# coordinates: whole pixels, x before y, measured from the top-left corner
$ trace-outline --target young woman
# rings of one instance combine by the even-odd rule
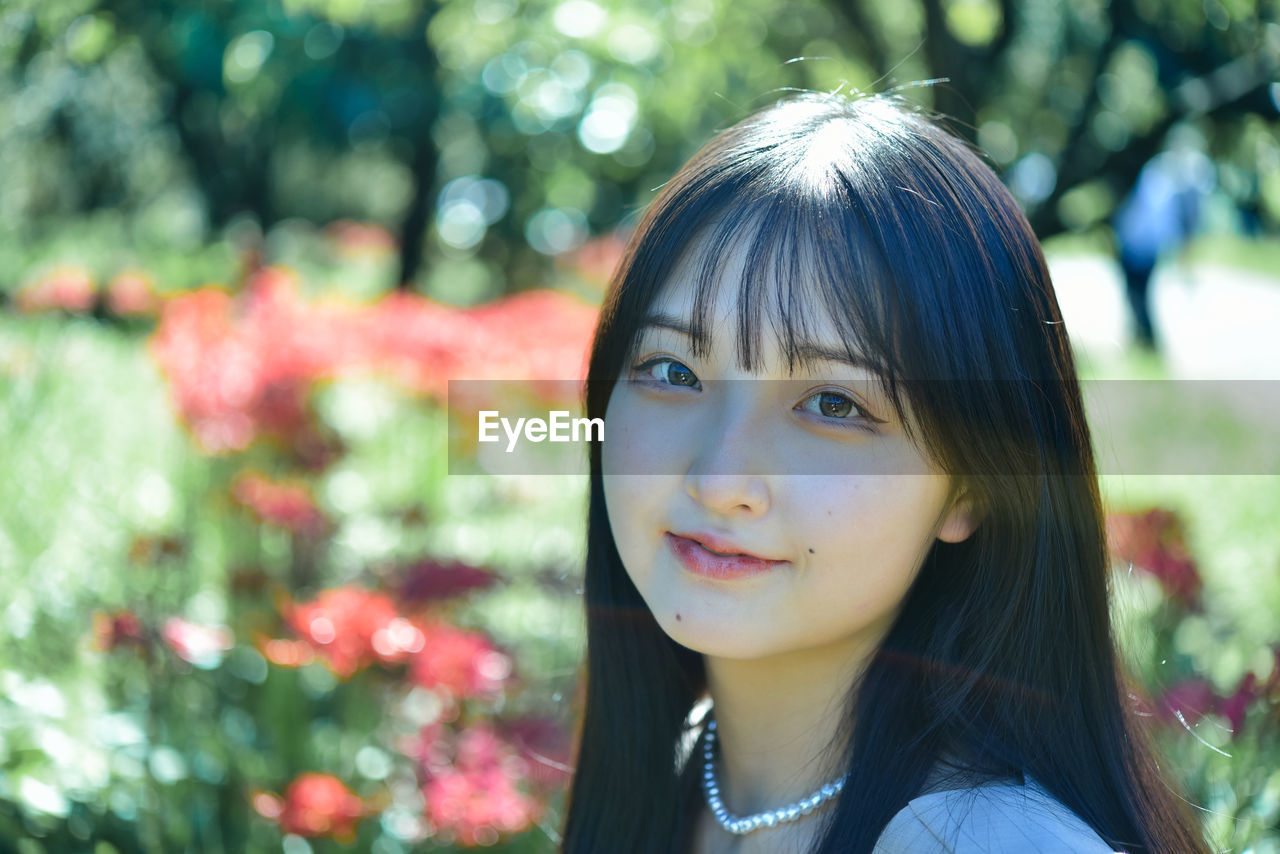
[[[1108,610],[1108,562],[1095,470],[1072,355],[1039,245],[1011,195],[973,150],[894,98],[807,95],[776,104],[716,136],[662,189],[633,237],[604,306],[589,365],[586,412],[605,419],[604,441],[592,447],[586,590],[588,640],[585,697],[561,849],[572,854],[821,852],[1207,852],[1189,809],[1160,774],[1118,668]]]

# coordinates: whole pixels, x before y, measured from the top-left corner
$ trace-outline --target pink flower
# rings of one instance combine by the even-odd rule
[[[274,481],[257,472],[245,472],[238,476],[232,484],[232,495],[238,503],[250,509],[260,521],[298,533],[315,535],[324,531],[328,525],[327,517],[316,505],[307,484],[303,482]]]
[[[1121,563],[1129,563],[1156,578],[1171,598],[1190,609],[1197,605],[1203,584],[1195,563],[1188,555],[1182,522],[1176,514],[1159,508],[1154,508],[1144,513],[1112,513],[1107,517],[1107,532],[1109,548],[1114,558]]]
[[[232,634],[226,626],[207,626],[189,622],[179,617],[171,617],[165,623],[161,631],[161,638],[181,659],[206,669],[216,666],[221,661],[223,653],[231,648],[234,642]]]
[[[527,770],[526,763],[511,747],[500,740],[489,725],[480,722],[464,731],[457,740],[454,761],[451,766],[436,766],[426,769],[429,776],[423,790],[426,806],[426,816],[442,835],[452,836],[456,843],[465,846],[490,845],[498,841],[500,834],[520,832],[531,826],[542,810],[539,802],[519,790],[517,784]]]
[[[452,744],[445,738],[446,730],[442,719],[438,718],[418,728],[417,734],[404,736],[398,742],[397,749],[403,754],[425,768],[448,766]]]
[[[425,642],[422,648],[412,659],[409,672],[410,679],[420,686],[441,690],[455,698],[461,698],[496,694],[502,690],[511,671],[511,662],[508,656],[497,650],[485,635],[479,632],[467,631],[442,623],[423,626]]]

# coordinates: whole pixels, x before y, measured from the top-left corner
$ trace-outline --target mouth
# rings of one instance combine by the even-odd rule
[[[787,561],[768,559],[741,550],[731,544],[708,537],[713,542],[705,543],[700,539],[666,532],[664,536],[669,548],[684,568],[695,575],[720,580],[734,579],[759,575],[785,566]]]
[[[709,534],[699,533],[677,533],[668,531],[668,535],[677,537],[697,544],[711,554],[722,557],[743,557],[762,561],[777,562],[772,559],[750,552],[732,541]]]

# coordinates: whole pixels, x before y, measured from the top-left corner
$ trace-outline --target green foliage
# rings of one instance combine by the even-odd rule
[[[449,619],[484,628],[515,657],[513,666],[527,688],[505,693],[498,708],[475,707],[476,717],[561,714],[572,691],[583,638],[571,568],[583,557],[577,523],[583,499],[566,479],[448,478],[434,439],[443,429],[443,413],[378,381],[332,382],[317,395],[316,410],[346,445],[346,455],[316,482],[321,506],[337,524],[331,549],[312,553],[307,542],[252,519],[225,491],[230,475],[245,467],[280,468],[279,452],[259,445],[237,459],[199,455],[169,410],[168,391],[136,335],[92,322],[41,316],[5,320],[0,331],[5,481],[0,524],[0,581],[7,590],[0,635],[0,839],[59,850],[109,844],[126,851],[277,851],[282,834],[253,807],[254,790],[281,791],[301,770],[336,774],[386,818],[359,824],[357,843],[362,850],[404,851],[423,807],[411,763],[394,749],[439,711],[439,699],[377,668],[338,678],[318,662],[288,670],[266,661],[253,638],[288,635],[270,590],[286,583],[294,596],[355,579],[395,584],[378,570],[429,554],[499,568],[507,583],[493,596],[455,604]],[[197,625],[230,627],[237,643],[228,650],[186,660],[167,631],[174,615]],[[508,851],[550,850],[548,833],[539,829],[499,846]],[[125,612],[139,629],[111,628],[108,617]],[[337,850],[322,838],[310,841],[314,851]]]
[[[546,283],[553,256],[573,250],[591,236],[628,224],[656,187],[710,134],[790,88],[875,92],[906,85],[909,98],[956,117],[956,130],[987,147],[1044,237],[1107,222],[1142,166],[1178,120],[1196,124],[1220,170],[1222,202],[1245,210],[1250,225],[1275,226],[1278,207],[1272,174],[1280,144],[1270,69],[1279,63],[1264,0],[1204,4],[1166,0],[1071,4],[1048,0],[1009,5],[987,0],[912,0],[885,6],[803,0],[778,13],[775,0],[688,0],[672,4],[533,0],[350,2],[343,0],[198,3],[83,0],[38,3],[23,0],[0,10],[0,131],[0,157],[8,166],[0,197],[0,245],[24,246],[99,210],[123,219],[120,246],[205,245],[247,215],[263,232],[292,217],[320,224],[345,218],[379,222],[401,237],[401,268],[391,278],[447,290],[435,267],[468,261],[477,297]],[[490,180],[480,196],[453,181]]]

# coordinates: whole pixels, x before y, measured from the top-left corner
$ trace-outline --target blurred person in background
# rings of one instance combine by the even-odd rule
[[[1152,351],[1159,350],[1158,336],[1152,315],[1151,278],[1157,263],[1168,254],[1184,247],[1199,227],[1204,202],[1216,185],[1213,163],[1202,153],[1203,137],[1190,125],[1179,125],[1170,130],[1164,149],[1145,164],[1132,188],[1117,210],[1114,222],[1114,231],[1133,327],[1134,342],[1141,348]]]

